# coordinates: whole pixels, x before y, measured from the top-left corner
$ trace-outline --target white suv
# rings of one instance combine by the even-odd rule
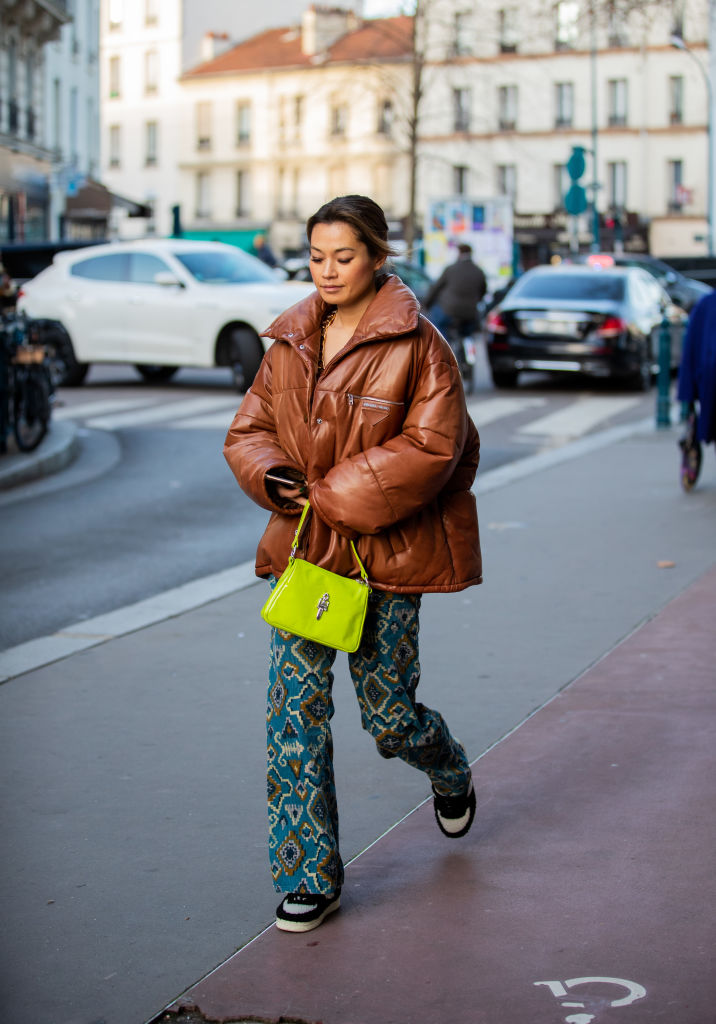
[[[33,318],[46,320],[44,336],[54,350],[56,383],[81,384],[92,362],[131,363],[148,380],[166,380],[180,367],[231,366],[238,389],[251,385],[269,341],[258,336],[280,313],[312,292],[313,284],[281,280],[265,264],[236,247],[222,243],[175,239],[148,239],[131,242],[116,242],[58,253],[50,266],[21,287],[17,308]]]

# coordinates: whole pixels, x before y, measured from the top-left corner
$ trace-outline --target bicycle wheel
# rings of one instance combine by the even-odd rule
[[[51,412],[49,384],[45,372],[33,372],[23,368],[16,373],[12,408],[13,430],[18,449],[26,452],[32,450],[38,446],[46,434]]]

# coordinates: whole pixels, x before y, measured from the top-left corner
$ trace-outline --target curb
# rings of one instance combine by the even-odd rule
[[[50,422],[48,433],[39,446],[33,452],[27,453],[12,451],[0,456],[0,491],[53,474],[67,467],[76,457],[79,451],[78,429],[75,423],[69,420],[62,422]]]

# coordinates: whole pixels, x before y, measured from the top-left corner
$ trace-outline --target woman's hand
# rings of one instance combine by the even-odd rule
[[[305,492],[305,485],[296,484],[295,486],[291,486],[284,484],[277,484],[276,490],[280,498],[294,503],[302,507],[307,503],[307,498]]]

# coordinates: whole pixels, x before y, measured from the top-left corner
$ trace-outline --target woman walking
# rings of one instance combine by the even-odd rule
[[[349,541],[354,541],[373,588],[361,645],[348,659],[363,724],[383,757],[399,757],[426,774],[431,782],[437,823],[446,836],[456,838],[468,832],[475,813],[475,796],[467,756],[439,713],[417,702],[419,606],[423,592],[455,592],[482,581],[476,505],[471,489],[479,459],[479,437],[466,410],[459,370],[447,343],[420,313],[417,298],[399,279],[383,270],[390,249],[384,212],[367,196],[344,196],[325,204],[306,224],[315,292],[277,318],[265,333],[273,341],[227,435],[224,453],[244,492],[272,514],[257,551],[256,574],[274,583],[286,567],[299,513],[310,502],[309,526],[302,536],[303,555],[313,563],[345,576],[359,576]],[[267,719],[270,865],[275,887],[286,894],[277,911],[277,927],[300,933],[316,927],[339,906],[344,871],[339,849],[331,731],[334,650],[272,628]]]

